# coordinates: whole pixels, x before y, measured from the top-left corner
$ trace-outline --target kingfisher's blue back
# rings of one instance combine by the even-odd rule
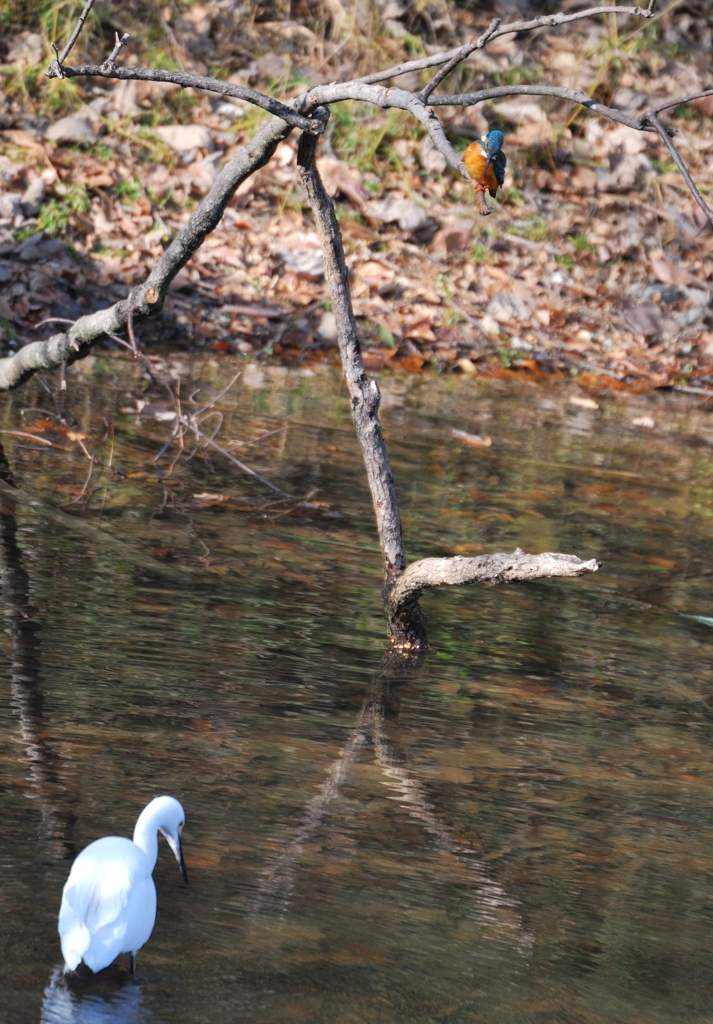
[[[499,130],[492,130],[487,135],[484,142],[481,138],[480,143],[487,157],[485,170],[487,170],[492,163],[494,170],[496,179],[499,186],[503,185],[507,160],[506,155],[502,152],[502,148],[504,141],[504,134]],[[496,191],[491,188],[489,189],[491,196],[496,196]]]

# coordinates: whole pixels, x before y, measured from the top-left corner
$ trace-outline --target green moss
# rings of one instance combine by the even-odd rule
[[[473,246],[470,252],[470,258],[473,262],[484,263],[493,263],[493,255],[489,246],[481,241],[477,241]]]
[[[52,198],[42,206],[38,219],[38,230],[42,230],[53,236],[66,232],[69,220],[73,213],[84,214],[90,210],[90,201],[85,187],[81,183],[72,186],[62,198],[58,199]]]
[[[566,240],[571,244],[572,244],[578,253],[597,253],[597,246],[589,240],[584,234],[566,235]]]
[[[574,269],[575,263],[574,259],[570,256],[565,254],[558,254],[554,256],[555,262],[559,265],[564,267],[570,272]]]

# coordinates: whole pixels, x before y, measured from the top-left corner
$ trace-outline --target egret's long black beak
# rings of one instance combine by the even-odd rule
[[[187,873],[183,855],[180,836],[179,835],[175,852],[176,856],[182,875],[184,881],[187,885],[188,883]]]

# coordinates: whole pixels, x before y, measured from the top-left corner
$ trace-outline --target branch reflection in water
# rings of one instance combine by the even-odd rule
[[[17,503],[13,494],[14,480],[4,451],[0,443],[0,579],[2,590],[2,612],[11,644],[11,682],[12,706],[19,719],[24,753],[29,760],[29,776],[32,794],[42,814],[39,835],[42,849],[53,859],[73,858],[76,853],[71,837],[74,818],[67,801],[67,788],[62,779],[61,762],[52,745],[49,722],[46,715],[41,673],[41,647],[36,609],[32,602],[30,577],[25,568],[22,550],[18,544]],[[108,994],[72,991],[61,969],[56,968],[44,993],[41,1024],[139,1024],[146,1020],[140,987],[123,977],[119,980],[120,988]],[[103,988],[115,981],[109,978],[102,981]]]
[[[40,841],[53,860],[74,856],[75,851],[70,837],[74,816],[66,804],[65,790],[60,781],[60,762],[49,738],[41,680],[41,648],[36,620],[37,612],[31,601],[30,578],[23,564],[23,555],[17,541],[16,501],[13,495],[14,479],[4,451],[0,443],[0,562],[0,580],[2,588],[2,612],[11,644],[11,688],[13,709],[19,718],[24,751],[30,762],[29,775],[33,798],[37,800],[41,813]]]
[[[517,902],[497,881],[492,879],[486,866],[476,858],[476,851],[465,842],[459,841],[456,831],[442,820],[440,812],[428,795],[424,784],[399,762],[399,757],[387,739],[386,719],[398,719],[400,701],[399,687],[411,679],[425,659],[425,651],[404,659],[403,653],[391,651],[385,654],[355,725],[317,793],[306,805],[300,822],[287,845],[266,869],[252,908],[254,924],[259,925],[261,915],[277,912],[281,921],[285,918],[296,883],[295,877],[306,848],[324,824],[331,803],[340,796],[350,768],[356,765],[370,743],[373,749],[375,762],[382,771],[385,783],[410,817],[418,821],[432,840],[448,874],[466,887],[466,902],[471,916],[482,925],[492,929],[496,940],[514,944],[521,955],[527,958],[533,949],[534,937],[523,925]]]

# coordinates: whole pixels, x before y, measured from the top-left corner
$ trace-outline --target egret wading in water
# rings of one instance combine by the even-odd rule
[[[161,796],[154,799],[144,808],[137,821],[132,840],[114,836],[104,837],[90,844],[76,857],[63,891],[58,926],[66,973],[76,969],[82,960],[95,973],[108,966],[120,953],[129,952],[131,971],[133,975],[136,953],[148,940],[152,932],[156,915],[156,890],[152,875],[158,855],[158,831],[164,835],[178,862],[185,882],[188,882],[181,846],[181,833],[185,820],[183,808],[177,800],[169,796]]]
[[[502,150],[504,139],[503,133],[498,130],[493,130],[466,148],[464,155],[464,163],[469,174],[474,181],[480,207],[480,214],[490,214],[490,210],[485,202],[484,194],[487,189],[492,197],[496,197],[497,189],[503,185],[507,160]]]

